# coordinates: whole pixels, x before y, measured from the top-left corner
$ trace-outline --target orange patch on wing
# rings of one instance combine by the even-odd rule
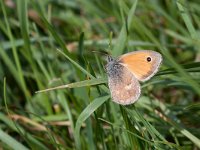
[[[119,60],[122,65],[128,68],[134,75],[137,79],[143,81],[147,79],[155,72],[158,67],[159,63],[160,65],[161,55],[159,53],[151,51],[138,51],[134,52],[123,55],[122,56]],[[149,56],[151,59],[150,63],[149,61],[148,63],[147,59]]]

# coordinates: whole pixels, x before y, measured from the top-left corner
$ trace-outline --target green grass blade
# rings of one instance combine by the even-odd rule
[[[14,61],[16,65],[16,70],[17,70],[16,74],[13,75],[18,77],[15,78],[18,78],[20,86],[24,92],[24,93],[26,97],[26,99],[29,99],[30,98],[30,94],[29,93],[26,89],[27,89],[26,85],[22,71],[22,69],[21,65],[17,51],[17,50],[14,43],[15,43],[15,40],[11,31],[11,28],[7,18],[8,18],[7,15],[4,3],[3,2],[2,0],[1,3],[1,7],[3,11],[4,18],[6,25],[7,30],[9,38],[11,42],[12,47],[12,51],[14,59]],[[11,70],[14,71],[14,69]]]
[[[11,148],[15,150],[28,150],[28,148],[23,145],[16,140],[12,137],[0,129],[0,140],[5,144],[6,144]]]
[[[107,79],[105,78],[100,78],[96,79],[86,80],[82,81],[68,84],[55,87],[42,90],[35,92],[38,93],[45,92],[53,90],[68,88],[75,88],[89,86],[102,84],[107,82]]]
[[[1,113],[0,114],[0,120],[4,122],[6,122],[4,123],[8,125],[7,126],[11,128],[17,132],[19,132],[19,134],[21,134],[25,135],[25,133],[24,129],[19,126],[16,126],[15,122],[11,121],[8,117]],[[12,147],[12,146],[16,146],[17,150],[19,148],[25,149],[27,148],[22,145],[18,143],[8,135],[2,131],[0,129],[0,139],[7,144]],[[35,138],[30,135],[32,134],[26,133],[27,138],[28,140],[26,141],[32,142],[30,143],[35,144],[36,147],[42,149],[42,150],[46,150],[47,148],[41,143],[36,139]],[[7,104],[6,87],[6,78],[4,78],[4,95],[3,93],[4,99],[5,107],[8,114],[10,114]],[[11,143],[12,142],[14,143]]]
[[[188,138],[199,148],[200,148],[200,139],[195,136],[193,134],[192,135],[190,131],[189,133],[189,131],[185,129],[181,129],[180,132]]]
[[[110,96],[102,96],[104,97],[100,97],[93,100],[82,112],[79,116],[76,122],[75,129],[75,141],[77,149],[81,149],[80,133],[80,129],[84,121],[91,116],[91,114],[101,106],[104,102],[108,100]]]
[[[187,12],[186,8],[185,10],[182,4],[178,1],[176,2],[177,4],[177,6],[185,23],[185,25],[186,25],[189,32],[192,38],[197,39],[198,37],[195,30],[194,26],[193,26],[191,18]],[[185,4],[186,6],[186,3]]]
[[[112,54],[113,56],[117,56],[121,54],[122,54],[123,51],[126,45],[128,37],[127,30],[129,30],[130,26],[132,22],[132,17],[133,19],[134,14],[137,4],[137,0],[134,0],[134,1],[130,10],[128,14],[127,24],[123,19],[123,25],[119,35],[116,43],[113,49]]]
[[[75,63],[77,62],[72,59],[66,54],[62,51],[58,49],[57,49],[59,53],[60,53],[66,57],[64,58],[66,58],[75,66],[85,74],[91,78],[96,78],[93,76],[86,70],[77,63]]]

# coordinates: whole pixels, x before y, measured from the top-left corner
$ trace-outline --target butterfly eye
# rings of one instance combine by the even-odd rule
[[[151,57],[147,57],[147,62],[151,62]]]

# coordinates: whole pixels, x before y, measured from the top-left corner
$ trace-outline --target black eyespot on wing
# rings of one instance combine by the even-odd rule
[[[151,60],[151,57],[147,57],[147,62],[151,62],[152,58]]]

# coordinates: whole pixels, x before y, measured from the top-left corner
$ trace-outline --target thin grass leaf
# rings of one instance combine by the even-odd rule
[[[132,132],[133,133],[138,134],[136,135],[140,134],[132,124],[128,116],[128,112],[127,114],[126,112],[123,107],[124,106],[120,106],[120,108],[123,118],[126,129]],[[135,147],[133,148],[138,149],[139,149],[143,147],[143,146],[138,139],[137,137],[136,139],[136,137],[129,134],[128,133],[128,138],[127,138],[129,142],[128,141],[129,145],[128,147],[131,147],[131,145],[135,145]]]
[[[3,11],[4,18],[6,25],[7,30],[9,38],[11,42],[12,48],[12,52],[14,59],[14,61],[16,65],[16,74],[12,74],[18,78],[19,82],[17,82],[21,85],[20,86],[24,92],[24,94],[27,100],[28,99],[30,98],[30,93],[28,93],[25,81],[22,73],[22,69],[18,54],[14,43],[15,43],[15,40],[12,34],[11,30],[10,25],[7,18],[8,18],[7,15],[4,3],[3,1],[0,1],[1,3],[1,7]],[[4,59],[5,57],[7,61],[9,59],[5,56],[6,54],[3,52],[1,52],[5,54],[4,56]],[[11,70],[14,71],[14,69]],[[9,65],[10,67],[10,62]]]
[[[72,130],[73,136],[75,132],[75,128],[73,119],[72,110],[70,108],[69,102],[67,102],[65,96],[63,92],[59,92],[58,97],[58,99],[62,106],[65,111],[66,115],[65,113],[65,118],[67,115],[67,119],[64,120],[69,120],[70,122],[70,126]]]
[[[169,145],[178,149],[181,148],[173,143],[168,142],[166,141],[167,142],[163,141],[155,141],[157,140],[153,141],[156,143],[152,143],[151,140],[146,139],[142,136],[137,135],[139,134],[133,133],[133,132],[129,130],[124,128],[124,127],[119,126],[114,123],[112,123],[102,118],[100,118],[98,119],[112,126],[116,129],[117,128],[123,131],[124,132],[125,132],[131,135],[136,137],[141,140],[149,144],[149,145],[156,146],[158,144],[162,144]]]
[[[153,101],[159,106],[167,117],[166,119],[168,123],[169,123],[174,127],[185,136],[189,139],[199,148],[200,148],[200,140],[199,138],[195,136],[185,128],[184,127],[184,126],[175,115],[173,115],[172,111],[166,107],[166,105],[161,102],[157,100]]]
[[[4,42],[0,42],[2,44],[0,44],[4,50],[8,50],[12,48],[12,43],[9,41],[5,42],[4,40]],[[24,45],[25,43],[23,39],[15,39],[15,41],[14,45],[16,48]],[[46,42],[50,40],[48,37],[40,37],[40,41],[42,42]],[[38,38],[34,37],[31,37],[30,40],[31,44],[35,43],[36,41],[37,43]]]
[[[200,148],[200,139],[198,138],[192,134],[190,134],[192,133],[185,129],[180,129],[180,132],[188,138],[199,148]]]
[[[187,110],[188,109],[200,108],[200,103],[194,103],[196,104],[192,104],[184,108],[185,109]]]
[[[19,126],[17,127],[15,123],[14,125],[14,122],[9,119],[4,114],[0,113],[0,120],[4,122],[11,128],[17,132],[18,132],[23,135],[25,135],[25,131]],[[1,138],[3,142],[8,143],[9,146],[16,146],[16,148],[20,148],[25,149],[27,148],[22,145],[18,143],[13,139],[8,136],[10,135],[7,135],[2,131],[1,135],[0,133],[0,138]],[[26,133],[27,139],[31,141],[30,142],[34,143],[37,148],[41,148],[42,150],[46,150],[47,148],[41,143],[36,139],[29,134],[30,133]],[[7,113],[10,114],[9,111],[8,107],[7,106],[6,86],[6,78],[4,78],[4,101]],[[13,142],[13,144],[11,143],[9,142]],[[1,129],[0,131],[1,132]],[[4,138],[6,139],[3,139]]]
[[[146,6],[149,7],[153,9],[153,11],[156,11],[165,18],[168,22],[169,23],[173,26],[171,27],[173,27],[179,31],[185,36],[187,37],[188,35],[188,31],[187,33],[185,29],[177,20],[173,19],[173,17],[169,15],[169,13],[167,12],[158,5],[153,5],[153,4],[151,5]]]
[[[165,30],[166,33],[170,36],[185,43],[190,45],[195,44],[196,44],[198,43],[189,38],[179,34],[171,30]]]
[[[25,1],[17,0],[17,8],[18,14],[20,25],[22,36],[24,40],[25,47],[29,52],[31,48],[30,45],[29,32],[28,28],[29,30],[28,20],[28,16],[27,12],[28,6],[27,7],[28,3],[29,2]]]
[[[128,14],[127,21],[128,22],[124,22],[124,19],[123,21],[123,25],[117,40],[116,44],[114,46],[112,53],[113,56],[117,56],[121,54],[122,54],[123,51],[126,45],[128,37],[127,30],[129,30],[130,26],[132,22],[132,17],[133,19],[134,14],[137,4],[137,0],[134,0],[134,1],[130,10]]]
[[[107,79],[105,78],[97,78],[99,79],[94,79],[82,81],[68,84],[55,87],[42,90],[38,91],[35,92],[37,93],[46,92],[48,91],[60,89],[69,88],[75,88],[89,86],[97,85],[102,84],[107,82]]]
[[[59,36],[56,32],[56,30],[54,28],[48,21],[45,17],[42,11],[40,5],[39,7],[39,3],[35,2],[32,0],[32,2],[34,5],[34,6],[37,10],[40,15],[40,16],[46,27],[51,34],[54,38],[57,43],[59,43],[59,44],[64,51],[65,49],[65,53],[70,56],[70,54],[67,48],[66,47],[64,42]]]
[[[95,77],[91,75],[88,71],[83,68],[77,63],[75,63],[77,62],[73,60],[68,56],[66,55],[68,54],[66,54],[62,51],[58,49],[56,50],[63,55],[74,65],[85,74],[91,78],[94,79]]]
[[[76,122],[75,129],[75,139],[76,147],[77,149],[81,149],[80,133],[80,129],[84,121],[91,116],[91,114],[101,106],[104,102],[108,100],[110,96],[102,96],[104,97],[100,97],[93,100],[82,112],[79,116]]]
[[[176,1],[176,3],[178,8],[181,13],[181,15],[184,21],[186,26],[187,26],[187,28],[192,38],[197,39],[198,37],[195,30],[194,26],[193,26],[191,18],[187,12],[186,8],[185,10],[184,8],[180,2],[181,1],[184,2],[181,0],[179,1]],[[185,4],[186,6],[186,3]]]
[[[0,140],[5,144],[6,144],[11,148],[15,150],[20,150],[18,149],[22,150],[26,150],[30,149],[26,147],[12,137],[10,136],[6,133],[0,129]]]

